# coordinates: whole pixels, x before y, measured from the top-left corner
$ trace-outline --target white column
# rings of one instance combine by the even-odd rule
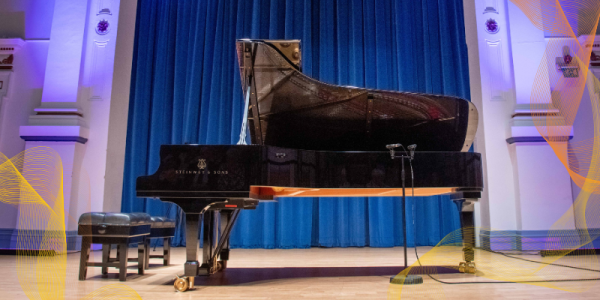
[[[554,119],[553,124],[564,124],[562,131],[567,139],[572,135],[571,129],[562,118],[554,115],[557,111],[552,104],[552,98],[560,95],[556,92],[552,92],[552,82],[562,75],[562,71],[557,69],[556,60],[562,61],[564,53],[560,51],[569,51],[562,46],[558,47],[559,53],[546,53],[548,41],[543,30],[536,28],[519,7],[509,2],[509,9],[516,92],[516,104],[511,122],[511,134],[507,141],[514,152],[513,164],[516,186],[518,228],[523,236],[543,238],[548,234],[544,232],[553,229],[574,229],[574,222],[561,223],[561,228],[557,228],[553,226],[564,214],[568,214],[568,219],[572,220],[573,212],[571,206],[573,202],[571,195],[570,176],[550,145],[541,136],[535,123],[544,123],[550,118]],[[563,38],[554,39],[550,43],[564,43],[574,48],[573,39]],[[532,92],[535,86],[542,87],[536,90],[536,105],[531,104]],[[567,141],[556,146],[566,148]],[[540,6],[538,11],[542,12],[547,9]],[[545,247],[541,243],[539,247]]]
[[[15,90],[18,80],[14,73],[19,70],[21,76],[26,72],[21,64],[17,63],[17,61],[23,62],[27,59],[15,59],[15,57],[22,58],[23,51],[19,51],[26,43],[19,38],[12,39],[0,39],[0,153],[10,158],[21,150],[13,150],[2,147],[14,141],[14,135],[12,140],[8,133],[15,126],[10,123],[15,121],[14,115],[19,116],[16,112],[14,108],[24,105],[19,101],[23,101],[15,95],[19,95]],[[0,202],[0,247],[10,248],[14,229],[17,223],[18,207],[14,205]]]
[[[78,217],[85,211],[104,211],[104,191],[112,83],[120,0],[90,0],[84,1],[56,0],[41,106],[35,109],[35,115],[30,116],[28,125],[20,127],[20,135],[26,141],[26,148],[38,146],[49,146],[60,154],[63,164],[65,210],[69,215],[65,221],[68,234],[74,235],[77,228]],[[110,211],[118,211],[121,205],[111,207]],[[135,10],[128,12],[135,16]],[[120,204],[120,197],[116,201]]]
[[[78,99],[82,57],[86,27],[86,20],[88,12],[88,1],[55,0],[44,82],[41,107],[35,109],[35,115],[30,116],[29,125],[20,127],[20,135],[26,142],[26,148],[37,146],[47,146],[53,148],[60,154],[63,165],[63,189],[65,204],[65,212],[70,214],[75,212],[70,208],[76,207],[79,175],[81,168],[81,158],[84,154],[85,146],[89,136],[89,131],[81,109],[78,103]],[[72,215],[65,219],[66,230],[75,230],[77,215]]]
[[[116,42],[118,34],[120,10],[120,0],[93,0],[90,5],[83,59],[83,68],[81,84],[80,101],[88,125],[90,129],[90,138],[86,144],[87,148],[82,163],[81,186],[79,198],[87,205],[78,209],[78,215],[86,211],[101,211],[120,212],[121,197],[114,199],[120,205],[106,208],[104,204],[104,189],[106,177],[107,161],[107,146],[109,138],[109,125],[112,97],[111,93],[113,81]],[[135,19],[135,10],[122,17]],[[119,129],[126,133],[126,124]],[[131,61],[122,63],[131,66]],[[133,23],[131,31],[136,27]]]
[[[486,230],[517,230],[517,200],[515,194],[515,183],[511,161],[512,154],[505,140],[511,132],[508,123],[511,117],[515,103],[515,88],[512,64],[513,60],[511,45],[510,26],[508,21],[506,0],[486,0],[484,1],[474,1],[475,10],[468,13],[474,13],[477,38],[478,53],[469,54],[470,65],[479,63],[479,74],[471,72],[471,76],[480,76],[481,92],[473,95],[472,100],[476,105],[480,113],[480,120],[478,136],[475,145],[475,152],[481,152],[484,158],[485,189],[489,199],[482,199],[476,215],[481,215],[480,226]]]
[[[79,89],[79,82],[81,67],[81,63],[86,27],[86,19],[88,11],[88,1],[55,0],[47,65],[42,100],[42,107],[58,107],[62,106],[70,108],[75,108]]]
[[[114,63],[114,74],[112,86],[112,98],[110,106],[110,117],[108,141],[106,156],[106,179],[104,189],[104,211],[120,211],[122,191],[127,129],[130,88],[133,54],[134,47],[137,0],[120,1],[119,24]]]

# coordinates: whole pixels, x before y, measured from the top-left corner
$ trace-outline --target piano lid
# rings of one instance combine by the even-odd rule
[[[248,129],[253,144],[312,150],[357,151],[383,151],[386,144],[401,143],[405,145],[417,144],[420,151],[469,151],[477,129],[478,117],[477,109],[471,102],[457,97],[418,93],[387,91],[335,85],[324,83],[304,75],[301,71],[301,49],[299,40],[246,40],[237,40],[238,59],[247,109],[244,116],[244,124]],[[243,126],[241,141],[246,131]]]

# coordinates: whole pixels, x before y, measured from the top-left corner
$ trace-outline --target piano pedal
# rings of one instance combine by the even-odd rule
[[[214,274],[222,270],[223,269],[223,265],[221,261],[217,261],[216,255],[213,259],[213,260],[209,269],[209,274]]]
[[[180,277],[176,275],[176,278],[174,283],[174,287],[176,291],[180,292],[184,292],[186,291],[194,288],[194,277],[188,277],[186,276]]]
[[[473,262],[463,262],[459,263],[459,272],[464,273],[471,274],[475,274],[477,270],[476,268],[476,264]]]

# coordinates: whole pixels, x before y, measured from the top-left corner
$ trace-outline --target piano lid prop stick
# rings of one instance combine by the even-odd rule
[[[247,145],[246,141],[247,123],[249,106],[250,96],[251,91],[250,84],[252,79],[250,77],[248,86],[246,91],[245,104],[243,109],[244,111],[244,115],[242,121],[242,125],[240,134],[240,138],[237,144],[240,145]]]

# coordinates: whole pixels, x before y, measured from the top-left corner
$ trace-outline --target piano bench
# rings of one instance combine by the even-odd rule
[[[144,244],[145,244],[146,262],[146,270],[149,266],[149,260],[153,258],[158,258],[163,259],[163,265],[167,267],[170,263],[170,238],[174,236],[175,232],[175,221],[164,217],[151,217],[151,229],[150,233],[146,238]],[[163,254],[159,255],[150,255],[150,241],[155,238],[163,238],[164,244],[163,250]]]
[[[91,212],[82,214],[79,219],[78,228],[78,233],[82,238],[79,272],[79,280],[86,280],[87,267],[102,267],[102,275],[107,275],[109,267],[114,267],[119,269],[119,281],[125,281],[127,273],[127,265],[128,261],[138,261],[138,274],[143,275],[146,262],[146,258],[145,237],[149,235],[151,230],[151,224],[150,215],[143,213],[117,213]],[[102,262],[89,262],[91,244],[102,244]],[[128,259],[128,248],[129,244],[138,244],[138,258]],[[110,258],[110,251],[113,244],[117,244],[117,259]]]

